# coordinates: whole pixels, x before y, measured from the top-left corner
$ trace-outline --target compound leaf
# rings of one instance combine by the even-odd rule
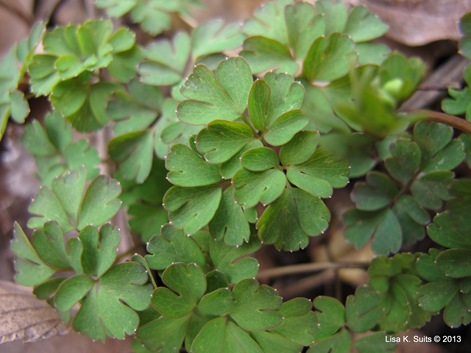
[[[333,188],[337,188],[345,186],[348,182],[348,177],[349,169],[347,160],[339,160],[335,159],[322,149],[318,149],[310,157],[309,159],[302,163],[288,166],[287,171],[287,177],[290,182],[314,196],[325,197],[331,196],[333,192]]]
[[[390,204],[398,192],[399,190],[393,181],[385,174],[375,171],[367,173],[366,179],[366,183],[362,182],[357,182],[351,195],[352,202],[355,202],[356,206],[359,210],[372,211],[381,209]]]
[[[87,333],[90,338],[98,340],[104,340],[106,335],[120,339],[124,339],[126,335],[132,334],[136,329],[139,323],[139,318],[135,310],[143,310],[149,305],[152,288],[151,285],[146,285],[148,278],[146,270],[140,264],[133,262],[126,262],[113,267],[102,276],[99,281],[86,297],[82,303],[81,307],[74,320],[73,326],[78,332]]]

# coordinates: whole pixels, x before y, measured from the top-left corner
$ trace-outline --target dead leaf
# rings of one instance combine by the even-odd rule
[[[7,281],[0,281],[0,344],[20,340],[27,342],[34,342],[40,340],[67,333],[67,329],[56,311],[44,301],[37,299],[32,293],[30,289]]]
[[[365,5],[372,12],[376,14],[385,22],[390,26],[387,36],[396,41],[411,46],[417,46],[440,40],[459,40],[460,36],[459,21],[462,16],[471,10],[471,0],[347,0],[352,5]]]

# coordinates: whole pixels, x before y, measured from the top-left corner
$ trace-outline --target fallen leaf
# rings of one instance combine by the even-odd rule
[[[385,22],[390,26],[387,36],[396,41],[411,46],[418,46],[440,40],[458,40],[461,36],[459,28],[459,20],[463,15],[471,10],[471,0],[347,0],[352,5],[364,5],[372,12],[376,14]]]
[[[0,281],[0,344],[20,340],[27,342],[34,342],[40,340],[67,333],[67,329],[56,311],[44,301],[37,299],[32,293],[30,289],[7,281]]]

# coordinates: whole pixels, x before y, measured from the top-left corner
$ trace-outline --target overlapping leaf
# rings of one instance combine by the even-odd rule
[[[74,229],[81,230],[89,225],[99,226],[105,223],[116,214],[120,207],[121,203],[117,198],[121,192],[121,188],[115,180],[105,176],[98,176],[87,187],[87,172],[85,168],[81,168],[58,178],[52,182],[51,188],[44,186],[31,204],[29,210],[35,216],[28,221],[28,227],[33,228],[38,228],[42,227],[44,223],[50,220],[56,220],[65,232]]]
[[[153,255],[147,255],[146,259],[152,269],[163,270],[172,264],[179,262],[188,264],[195,263],[208,275],[214,271],[224,276],[225,283],[236,283],[241,280],[247,278],[253,278],[258,271],[258,262],[252,258],[245,258],[245,256],[254,252],[258,249],[259,243],[253,239],[249,243],[236,247],[227,246],[222,240],[213,239],[207,232],[200,232],[190,236],[185,235],[182,231],[176,229],[170,225],[165,225],[162,229],[161,234],[153,237],[148,244],[148,252]]]
[[[72,130],[70,125],[57,112],[45,115],[44,127],[38,121],[34,121],[26,127],[22,140],[24,146],[35,158],[39,177],[43,185],[50,186],[54,179],[68,170],[73,171],[85,166],[88,172],[87,179],[91,179],[98,175],[99,169],[98,170],[99,157],[96,149],[92,148],[86,140],[72,141]]]
[[[22,79],[31,60],[32,56],[44,33],[44,22],[38,22],[31,30],[29,37],[14,46],[5,54],[0,62],[0,70],[2,74],[0,81],[0,141],[3,136],[10,115],[14,121],[18,123],[23,123],[30,111],[29,105],[24,96],[23,92],[17,89],[20,81]]]
[[[164,31],[169,29],[171,24],[171,16],[173,13],[184,14],[188,12],[188,7],[193,4],[197,4],[198,0],[181,0],[169,2],[162,0],[155,0],[149,3],[142,0],[128,0],[124,1],[114,0],[96,0],[96,6],[100,8],[105,9],[109,16],[114,17],[122,17],[129,13],[133,22],[140,24],[142,29],[152,35],[157,35]]]
[[[449,255],[454,256],[456,251],[461,250],[448,250],[451,252],[441,252],[436,249],[430,249],[428,254],[423,254],[418,258],[416,266],[419,275],[429,282],[419,287],[418,299],[423,309],[433,313],[437,312],[444,309],[443,316],[445,322],[451,327],[456,327],[462,324],[467,324],[471,321],[471,317],[468,312],[469,304],[469,289],[467,284],[469,277],[458,279],[450,277],[446,272],[464,269],[458,261],[448,261]]]
[[[311,80],[323,81],[335,79],[347,74],[350,67],[356,63],[355,52],[355,43],[359,43],[358,48],[361,63],[369,63],[382,61],[377,52],[384,54],[389,50],[383,46],[366,42],[383,35],[387,29],[386,25],[364,7],[356,7],[348,14],[346,6],[342,3],[332,3],[328,1],[321,1],[313,5],[306,3],[294,3],[290,1],[277,1],[257,9],[253,19],[249,19],[244,26],[244,30],[249,36],[244,43],[244,49],[241,54],[248,60],[253,70],[257,73],[273,69],[291,74],[296,74],[300,71],[299,62],[302,63],[302,75]]]
[[[405,135],[386,143],[386,148],[381,152],[384,156],[386,170],[396,181],[385,174],[377,172],[371,172],[366,175],[366,182],[357,182],[351,196],[356,205],[357,209],[346,214],[346,237],[357,246],[364,246],[370,237],[374,237],[373,242],[374,251],[384,254],[398,251],[402,244],[410,244],[422,238],[425,234],[424,226],[429,225],[430,217],[428,210],[437,210],[441,208],[444,201],[452,199],[453,195],[448,188],[454,177],[454,173],[451,170],[460,164],[465,157],[463,144],[459,139],[452,139],[452,129],[442,124],[420,122],[416,124],[412,137]]]

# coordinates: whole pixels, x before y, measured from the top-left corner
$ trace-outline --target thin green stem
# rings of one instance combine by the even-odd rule
[[[278,277],[290,275],[306,273],[319,272],[331,269],[352,268],[366,269],[369,265],[369,262],[328,262],[324,263],[313,263],[294,265],[279,267],[274,268],[262,271],[256,277],[260,279],[265,278]]]

